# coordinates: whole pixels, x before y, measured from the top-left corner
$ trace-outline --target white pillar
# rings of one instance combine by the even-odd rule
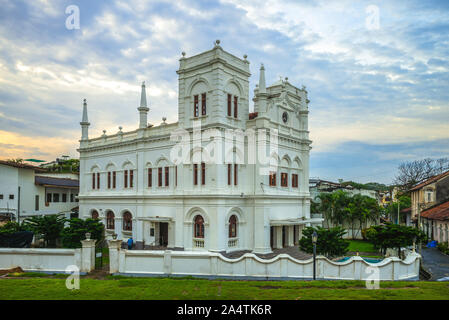
[[[282,226],[276,226],[274,227],[275,233],[274,244],[274,248],[282,248],[282,236],[283,238]]]
[[[288,236],[287,241],[287,246],[293,246],[294,244],[294,227],[295,226],[291,225],[287,227]]]
[[[81,272],[89,272],[95,268],[95,244],[96,240],[92,239],[88,240],[87,239],[81,241],[82,245],[81,256],[82,263],[81,261]]]
[[[108,244],[109,250],[109,262],[110,264],[109,273],[117,273],[119,270],[119,253],[121,246],[121,240],[109,240]]]

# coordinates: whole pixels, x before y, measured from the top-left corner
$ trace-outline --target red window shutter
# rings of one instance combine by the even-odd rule
[[[107,185],[109,190],[111,187],[111,172],[108,172]]]
[[[113,171],[113,188],[116,188],[116,171]]]
[[[193,173],[194,177],[194,185],[197,185],[198,183],[198,164],[194,164],[194,169]]]
[[[159,167],[158,170],[158,186],[161,187],[162,187],[162,167]]]
[[[232,105],[231,107],[232,99],[232,95],[230,94],[228,94],[228,98],[227,103],[228,104],[227,113],[228,116],[232,116]]]
[[[128,186],[128,170],[125,170],[124,173],[124,187],[127,188]]]
[[[194,117],[198,117],[199,113],[199,104],[198,97],[199,99],[198,95],[195,95],[194,98]]]
[[[238,97],[234,96],[234,118],[237,118],[238,116]]]
[[[201,163],[202,180],[202,185],[205,185],[205,163]]]
[[[228,171],[227,169],[228,173],[228,185],[231,185],[232,184],[231,179],[231,172],[232,164],[228,164]]]
[[[95,189],[95,173],[93,173],[92,176],[92,189]]]
[[[133,188],[133,170],[130,170],[130,188]]]
[[[236,164],[234,164],[234,185],[237,185],[238,183],[238,165]]]
[[[165,167],[165,186],[169,186],[169,167]]]
[[[202,96],[202,115],[206,115],[206,93],[203,93]]]
[[[148,187],[152,187],[152,168],[148,168]]]
[[[97,173],[97,189],[101,188],[100,187],[100,173]]]

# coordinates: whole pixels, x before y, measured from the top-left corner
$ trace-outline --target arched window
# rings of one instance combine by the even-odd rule
[[[93,220],[94,219],[98,219],[99,217],[99,215],[97,211],[95,210],[93,210],[91,214]]]
[[[204,220],[202,216],[201,215],[197,215],[194,219],[194,237],[197,238],[204,238]]]
[[[115,217],[113,212],[112,211],[108,211],[106,217],[107,217],[106,222],[106,228],[111,230],[115,229]]]
[[[130,212],[125,212],[123,215],[123,230],[128,231],[132,231],[132,216]]]
[[[229,238],[233,238],[237,237],[237,217],[234,215],[232,215],[229,219]]]

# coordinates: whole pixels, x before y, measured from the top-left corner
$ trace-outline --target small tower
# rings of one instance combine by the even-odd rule
[[[81,140],[83,141],[88,140],[88,129],[90,125],[90,124],[88,121],[87,107],[87,103],[86,99],[84,99],[83,104],[83,111],[82,120],[80,123],[82,130],[82,135]]]
[[[147,126],[147,114],[149,110],[149,108],[147,106],[146,94],[145,87],[145,82],[142,82],[141,91],[141,95],[140,106],[138,109],[140,117],[139,128],[140,129],[146,128]]]
[[[257,104],[257,110],[254,112],[258,112],[260,117],[263,113],[265,113],[267,109],[267,97],[268,97],[266,89],[265,73],[265,69],[263,64],[261,64],[260,71],[260,75],[259,79],[258,90],[256,98]]]

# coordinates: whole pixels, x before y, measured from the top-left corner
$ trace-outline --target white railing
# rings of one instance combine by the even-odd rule
[[[228,247],[230,248],[234,248],[238,246],[238,238],[230,238],[228,241]]]
[[[204,248],[205,242],[204,244],[204,239],[202,238],[194,238],[193,241],[193,247],[196,248]]]

